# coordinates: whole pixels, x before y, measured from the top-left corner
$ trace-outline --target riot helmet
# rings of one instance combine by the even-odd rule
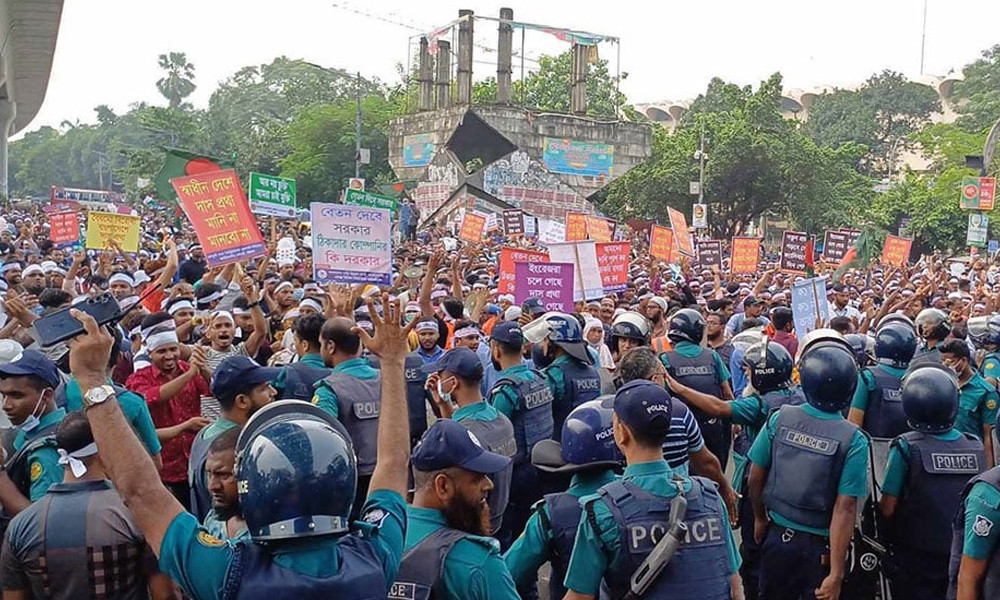
[[[875,335],[875,361],[880,364],[903,369],[907,368],[916,350],[917,344],[917,338],[914,330],[901,322],[889,322],[880,326]]]
[[[919,337],[926,340],[933,339],[939,341],[943,341],[947,337],[951,330],[951,324],[946,314],[941,310],[932,308],[928,308],[923,310],[919,313],[915,322],[916,330]]]
[[[558,312],[547,312],[537,319],[521,328],[524,339],[533,344],[538,344],[546,339],[563,349],[572,357],[586,364],[593,364],[593,360],[587,350],[587,345],[583,338],[583,330],[580,322],[574,315]]]
[[[928,364],[918,367],[904,377],[901,389],[902,409],[911,428],[924,433],[937,434],[946,432],[952,428],[956,420],[959,403],[959,389],[955,377],[949,370],[938,365]]]
[[[618,341],[623,338],[636,341],[641,346],[646,346],[650,344],[651,327],[648,320],[644,316],[637,312],[631,311],[626,311],[613,320],[611,329],[612,333],[611,342],[611,349],[618,352]]]
[[[778,344],[766,338],[760,342],[749,347],[743,357],[743,363],[750,371],[750,383],[758,393],[764,394],[775,390],[788,388],[791,384],[791,378],[794,364],[792,358],[786,349]]]
[[[706,325],[706,322],[701,312],[691,309],[681,309],[670,316],[667,335],[668,339],[675,344],[679,342],[686,341],[699,346],[702,342]]]
[[[544,440],[537,443],[532,449],[531,458],[532,464],[540,470],[555,473],[573,473],[593,469],[608,469],[617,467],[622,463],[623,457],[615,442],[612,430],[613,402],[614,396],[608,395],[582,404],[571,411],[563,423],[560,442],[553,440]]]
[[[802,390],[809,404],[824,412],[838,412],[850,405],[857,385],[858,369],[853,348],[841,334],[831,329],[816,329],[804,338],[799,353],[797,366]]]

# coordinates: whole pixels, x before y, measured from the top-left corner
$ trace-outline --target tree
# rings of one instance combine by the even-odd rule
[[[193,93],[196,88],[194,81],[194,74],[195,66],[187,60],[186,54],[182,52],[172,52],[159,55],[158,63],[160,68],[165,71],[165,75],[155,83],[159,92],[167,99],[169,108],[182,108],[184,99]]]
[[[955,83],[954,92],[956,101],[956,110],[962,115],[958,123],[968,131],[984,131],[993,125],[1000,116],[1000,43],[983,53],[981,58],[966,66],[963,70],[964,80]]]

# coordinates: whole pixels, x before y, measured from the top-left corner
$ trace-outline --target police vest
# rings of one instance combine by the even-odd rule
[[[875,438],[892,439],[911,430],[902,408],[901,393],[901,378],[893,375],[880,368],[870,368],[862,371],[862,379],[869,387],[869,402],[864,418],[862,428],[870,435]]]
[[[731,596],[729,556],[726,535],[729,526],[721,510],[719,495],[713,482],[697,477],[691,477],[692,489],[686,493],[687,507],[684,519],[687,531],[678,551],[643,597],[644,600],[673,600],[679,598],[690,600],[729,600]],[[631,576],[669,528],[670,498],[654,495],[627,481],[617,481],[600,488],[600,499],[609,507],[621,536],[621,560],[615,561],[605,574],[605,580],[614,599],[620,597],[628,591]],[[592,514],[593,506],[588,505],[587,512]]]
[[[768,416],[785,405],[801,405],[807,401],[799,386],[791,386],[785,394],[783,390],[773,390],[762,395],[758,394],[754,395],[761,407],[761,412]],[[743,456],[747,456],[755,437],[766,424],[767,416],[764,421],[743,427],[740,433],[734,440],[733,451]]]
[[[196,436],[191,446],[188,470],[188,481],[190,489],[191,511],[201,523],[212,507],[211,502],[211,495],[207,487],[207,478],[205,474],[205,465],[208,453],[212,440],[206,438],[204,434],[206,430],[202,429]]]
[[[343,424],[351,436],[357,459],[358,476],[370,476],[374,471],[377,455],[378,418],[380,414],[381,399],[381,380],[379,376],[369,380],[364,380],[341,373],[334,373],[323,379],[336,395],[338,407],[338,418]]]
[[[383,567],[372,543],[352,534],[342,537],[337,543],[340,559],[340,567],[337,573],[328,577],[312,577],[281,566],[275,562],[265,547],[248,541],[235,544],[220,600],[273,600],[277,598],[293,598],[297,600],[358,599],[385,597],[388,587]]]
[[[291,399],[305,401],[310,401],[314,394],[315,384],[331,374],[331,369],[314,367],[301,362],[296,362],[284,368],[284,386],[277,399],[282,400]]]
[[[563,423],[571,410],[586,402],[597,398],[601,393],[601,382],[599,374],[592,366],[584,364],[574,359],[548,368],[561,370],[563,374],[564,388],[564,398],[555,398],[552,406],[553,418],[553,439],[559,440]]]
[[[427,376],[421,369],[423,361],[418,353],[414,352],[406,356],[404,367],[405,371],[406,390],[411,444],[420,438],[428,427],[427,418],[427,405],[428,393],[425,386]]]
[[[554,423],[552,411],[553,395],[544,377],[536,371],[531,371],[531,379],[515,381],[511,378],[502,378],[496,382],[490,395],[498,394],[504,386],[510,386],[517,399],[517,407],[511,420],[517,448],[514,458],[516,465],[529,462],[532,449],[537,442],[551,438],[554,433]]]
[[[965,501],[975,483],[984,482],[1000,492],[1000,466],[984,472],[970,480],[966,485],[961,494],[959,506],[954,519],[949,569],[949,584],[946,597],[950,600],[954,600],[957,596],[957,581],[959,568],[963,554],[965,525]],[[1000,598],[1000,550],[995,550],[989,560],[987,568],[980,592],[980,598],[987,599]],[[982,535],[988,535],[993,524],[987,521],[981,525],[977,522],[973,525],[974,533],[981,534],[976,528],[983,527]]]
[[[691,358],[684,357],[676,351],[670,351],[660,355],[661,360],[672,377],[683,385],[705,394],[711,395],[717,398],[722,398],[722,388],[714,359],[714,351],[703,349],[698,356]],[[698,408],[689,404],[690,409],[700,424],[707,422],[715,418]]]
[[[5,468],[10,479],[23,496],[30,499],[31,479],[29,461],[30,455],[35,451],[45,447],[56,448],[55,433],[59,423],[53,423],[34,432],[34,436],[9,458],[5,464]],[[5,512],[0,514],[0,539],[4,535],[12,517]]]
[[[512,458],[516,452],[516,444],[512,425],[505,415],[498,413],[497,418],[490,421],[471,419],[465,419],[458,422],[475,435],[485,449],[491,452]],[[513,466],[511,462],[501,472],[489,475],[494,485],[487,498],[490,510],[490,524],[492,533],[498,532],[501,524],[504,512],[508,504]]]
[[[779,409],[771,451],[772,459],[764,490],[764,501],[768,508],[786,518],[802,525],[814,528],[829,529],[839,482],[849,448],[858,429],[855,425],[843,419],[821,419],[808,415],[801,406],[786,406]]]
[[[471,536],[465,532],[447,527],[443,527],[433,532],[403,555],[396,578],[389,589],[388,600],[443,600],[449,596],[443,584],[444,563],[451,550],[457,542]]]
[[[942,555],[948,554],[950,546],[950,525],[959,503],[963,489],[970,479],[982,471],[986,464],[983,444],[976,437],[966,434],[957,440],[945,441],[920,432],[909,432],[894,440],[893,445],[899,447],[899,440],[906,439],[910,453],[907,478],[901,493],[897,510],[891,524],[891,541],[901,547]]]
[[[543,501],[536,504],[537,513],[544,527],[548,528],[551,534],[548,556],[551,566],[551,574],[549,580],[549,599],[562,599],[567,591],[563,584],[568,568],[570,558],[573,548],[582,510],[579,497],[564,492],[545,495]],[[549,508],[547,515],[543,507]]]

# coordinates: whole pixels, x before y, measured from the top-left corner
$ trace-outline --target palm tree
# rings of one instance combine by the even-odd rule
[[[188,62],[184,52],[172,52],[168,54],[161,54],[158,61],[160,68],[166,72],[165,76],[156,82],[156,86],[160,93],[168,100],[170,108],[181,108],[184,99],[197,88],[193,81],[195,68],[193,64]]]

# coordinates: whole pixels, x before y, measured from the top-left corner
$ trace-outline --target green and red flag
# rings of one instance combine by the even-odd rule
[[[833,281],[837,282],[848,269],[866,269],[870,263],[872,257],[874,253],[874,248],[872,245],[872,233],[866,228],[864,228],[852,247],[848,249],[839,264],[833,275]]]
[[[154,179],[154,186],[157,192],[158,199],[162,202],[177,202],[177,195],[169,180],[174,178],[227,169],[235,168],[234,161],[215,158],[210,156],[176,148],[164,147],[165,155],[164,163]]]

